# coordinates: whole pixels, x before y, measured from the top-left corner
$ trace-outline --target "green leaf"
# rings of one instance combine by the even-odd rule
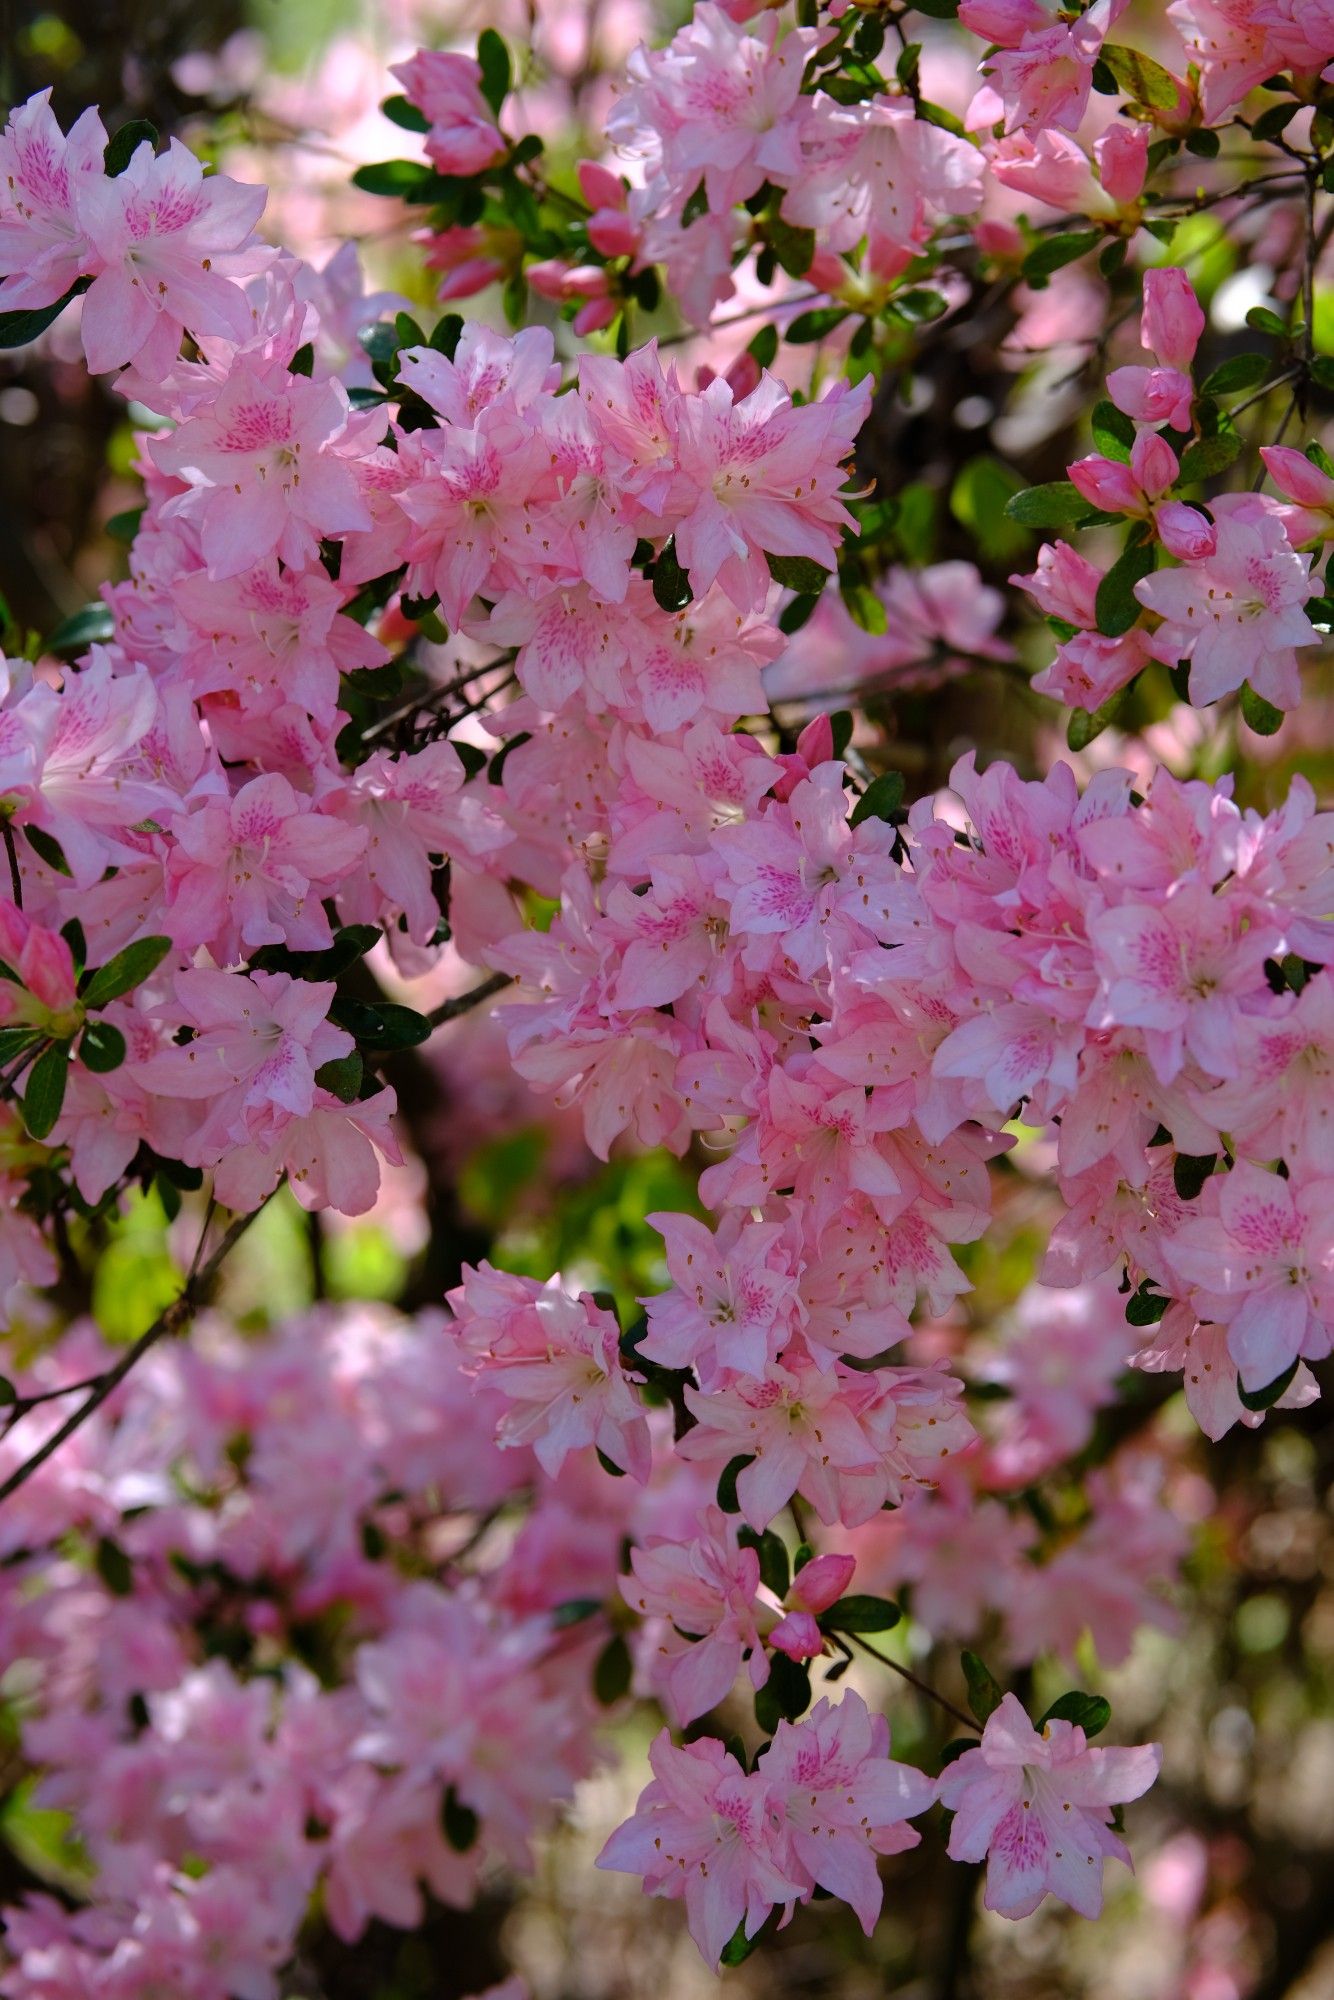
[[[1316,355],[1309,364],[1312,379],[1322,387],[1328,390],[1334,390],[1334,356]]]
[[[920,106],[920,114],[921,120],[962,138],[967,138],[966,127],[961,119],[954,113],[938,104],[923,100]],[[917,11],[930,11],[923,7]],[[957,4],[957,0],[951,0],[951,4]]]
[[[811,1689],[808,1669],[776,1650],[771,1656],[769,1677],[764,1686],[755,1693],[754,1707],[757,1724],[766,1735],[773,1735],[780,1720],[796,1721],[810,1705]]]
[[[896,295],[891,302],[892,310],[913,324],[925,324],[939,319],[949,310],[948,301],[942,294],[931,288],[918,286]]]
[[[93,1021],[87,1025],[80,1040],[78,1052],[79,1059],[86,1068],[96,1074],[110,1073],[122,1065],[126,1055],[126,1044],[124,1036],[113,1024],[102,1021]]]
[[[1214,436],[1197,439],[1187,446],[1181,455],[1179,483],[1188,484],[1214,476],[1231,465],[1241,452],[1242,440],[1235,433],[1221,432]]]
[[[389,160],[365,165],[355,170],[351,177],[354,186],[370,194],[412,201],[431,198],[422,191],[437,178],[432,169],[424,163],[405,160]]]
[[[127,1597],[133,1593],[133,1573],[130,1561],[124,1550],[111,1538],[104,1536],[97,1543],[94,1560],[97,1576],[114,1596]]]
[[[110,538],[126,546],[131,545],[136,537],[146,508],[142,507],[125,510],[109,517],[105,524],[105,530]]]
[[[668,541],[657,558],[653,568],[652,587],[655,601],[664,612],[674,613],[684,609],[693,599],[688,573],[680,565],[673,538]]]
[[[360,1048],[383,1052],[391,1052],[417,1046],[427,1040],[432,1032],[431,1023],[423,1015],[408,1007],[388,1002],[367,1003],[339,994],[330,1010],[330,1019],[353,1035]]]
[[[857,801],[852,812],[850,824],[855,827],[867,819],[876,818],[891,822],[901,809],[905,790],[904,776],[895,770],[878,774]]]
[[[603,1600],[594,1597],[568,1599],[557,1605],[551,1615],[553,1630],[562,1630],[583,1622],[600,1612],[603,1607]]]
[[[984,1725],[1004,1698],[1004,1692],[981,1658],[972,1651],[964,1650],[961,1656],[961,1664],[967,1687],[967,1696],[969,1708],[979,1725]]]
[[[39,1030],[29,1026],[0,1027],[0,1063],[6,1063],[42,1038]]]
[[[6,1377],[0,1375],[0,1407],[9,1407],[18,1400],[18,1393],[13,1383]]]
[[[1267,375],[1272,364],[1269,356],[1257,352],[1247,352],[1232,357],[1213,370],[1201,385],[1201,394],[1217,396],[1257,386]]]
[[[632,1667],[631,1657],[625,1638],[617,1633],[610,1639],[597,1658],[593,1671],[593,1688],[596,1699],[603,1707],[610,1707],[625,1697],[630,1687]]]
[[[1250,1391],[1238,1382],[1238,1396],[1244,1407],[1253,1411],[1267,1410],[1277,1403],[1286,1392],[1295,1377],[1299,1361],[1295,1359],[1287,1369],[1273,1381],[1258,1390]]]
[[[101,602],[91,603],[61,622],[47,640],[45,650],[58,655],[73,656],[87,649],[91,644],[108,642],[114,635],[114,620],[110,607]]]
[[[833,755],[840,760],[844,755],[851,740],[854,727],[854,717],[851,711],[838,710],[831,713],[829,717],[833,742]]]
[[[432,349],[442,353],[450,360],[454,358],[464,325],[462,315],[448,311],[438,321],[431,334],[429,344]]]
[[[791,1580],[788,1552],[781,1538],[770,1528],[760,1533],[744,1525],[738,1532],[738,1544],[752,1548],[758,1553],[761,1581],[781,1600],[787,1596]]]
[[[1022,267],[1023,274],[1029,283],[1041,288],[1053,273],[1091,251],[1103,239],[1101,230],[1065,231],[1041,240],[1025,255]]]
[[[1154,109],[1169,109],[1175,107],[1179,99],[1179,87],[1166,69],[1150,57],[1123,45],[1103,43],[1099,58],[1111,73],[1123,92],[1135,102]]]
[[[1257,306],[1248,310],[1245,317],[1247,326],[1254,330],[1282,339],[1288,338],[1289,330],[1283,319],[1271,309],[1263,306]]]
[[[979,1747],[977,1738],[953,1738],[940,1751],[939,1763],[942,1771],[950,1764],[969,1751]]]
[[[313,374],[314,358],[314,348],[312,342],[306,342],[296,350],[289,364],[289,374],[309,377]]]
[[[1294,100],[1270,105],[1251,122],[1251,141],[1260,142],[1273,140],[1281,135],[1301,107]]]
[[[1088,511],[1089,503],[1070,480],[1058,480],[1020,490],[1007,501],[1005,511],[1010,518],[1026,526],[1039,528],[1058,527],[1077,519]]]
[[[41,860],[56,872],[67,877],[72,873],[59,842],[42,828],[26,824],[22,830],[29,844]]]
[[[763,1926],[758,1927],[753,1935],[747,1935],[747,1919],[743,1917],[720,1955],[720,1965],[731,1969],[744,1963],[760,1944]]]
[[[1170,1299],[1152,1291],[1152,1280],[1144,1279],[1138,1288],[1127,1300],[1125,1308],[1125,1317],[1128,1324],[1135,1327],[1147,1327],[1160,1322],[1171,1303]]]
[[[284,946],[264,946],[251,956],[251,969],[285,972],[294,977],[322,981],[335,980],[372,949],[383,934],[377,925],[346,925],[335,932],[332,946],[318,951],[294,951]]]
[[[815,252],[816,242],[814,229],[795,227],[776,215],[768,218],[765,225],[768,241],[780,265],[788,275],[797,278],[803,277],[810,268]]]
[[[1078,707],[1072,712],[1067,727],[1067,744],[1072,751],[1081,752],[1114,721],[1125,704],[1129,690],[1128,686],[1116,690],[1093,712]]]
[[[14,348],[30,344],[49,328],[72,299],[87,291],[92,282],[91,277],[83,277],[76,280],[58,300],[47,306],[0,313],[0,349]]]
[[[901,1621],[902,1611],[893,1601],[872,1595],[852,1594],[840,1599],[821,1615],[821,1623],[833,1630],[849,1633],[873,1633],[891,1630]]]
[[[1119,409],[1109,400],[1103,399],[1096,404],[1092,413],[1091,424],[1094,446],[1099,453],[1118,462],[1129,464],[1136,437],[1135,426],[1131,418]]]
[[[1211,128],[1203,127],[1189,132],[1185,135],[1184,144],[1187,152],[1198,157],[1213,159],[1218,157],[1221,144],[1218,133]]]
[[[702,177],[683,207],[681,215],[681,227],[685,229],[708,213],[708,200],[705,180]]]
[[[847,611],[859,628],[874,636],[882,635],[888,631],[888,610],[886,604],[868,584],[849,581],[841,585],[841,594]]]
[[[122,125],[109,140],[104,149],[104,166],[108,177],[119,177],[129,165],[138,147],[145,142],[155,149],[159,136],[157,128],[147,120],[137,119]]]
[[[791,344],[808,344],[823,339],[849,317],[849,309],[844,307],[824,307],[800,313],[791,321],[786,330],[786,339]]]
[[[800,594],[819,593],[827,583],[831,573],[810,558],[797,556],[779,556],[766,552],[766,561],[771,575],[778,584]]]
[[[85,1007],[92,1009],[100,1008],[142,984],[173,948],[167,936],[151,935],[132,942],[87,977],[81,995]]]
[[[501,36],[492,28],[487,27],[478,37],[477,58],[481,71],[481,92],[494,115],[498,117],[511,86],[511,65],[509,51]]]
[[[315,1081],[320,1087],[329,1091],[343,1103],[350,1104],[358,1099],[364,1075],[364,1064],[360,1051],[354,1050],[348,1055],[327,1061],[315,1071]]]
[[[1284,712],[1256,693],[1248,681],[1244,681],[1240,693],[1240,704],[1243,717],[1250,728],[1256,733],[1263,736],[1272,736],[1279,730],[1284,720]]]
[[[1173,1177],[1175,1190],[1181,1200],[1190,1201],[1195,1199],[1214,1170],[1217,1156],[1213,1154],[1205,1156],[1193,1156],[1186,1154],[1176,1154],[1173,1160]]]
[[[984,452],[963,464],[950,490],[949,503],[954,518],[974,537],[987,561],[1001,564],[1028,555],[1031,548],[1030,531],[1010,519],[1005,512],[1008,501],[1023,488],[1024,481],[998,458]]]
[[[45,1139],[59,1118],[65,1095],[70,1050],[68,1042],[52,1043],[37,1059],[27,1077],[23,1101],[24,1121],[31,1136],[39,1140]]]
[[[780,631],[786,636],[791,636],[805,625],[814,611],[819,600],[814,594],[800,594],[789,601],[779,613],[778,624]]]
[[[1090,1739],[1100,1733],[1111,1719],[1111,1706],[1104,1697],[1073,1690],[1063,1695],[1051,1704],[1035,1726],[1041,1731],[1049,1721],[1060,1719],[1082,1728],[1086,1737]]]
[[[759,329],[748,345],[747,351],[761,369],[770,370],[777,355],[779,343],[778,328],[772,323],[767,323]]]
[[[1121,270],[1125,263],[1128,250],[1127,240],[1122,237],[1105,244],[1099,254],[1098,262],[1100,272],[1104,277],[1112,278]]]
[[[476,1813],[460,1801],[452,1785],[444,1793],[441,1808],[441,1826],[449,1845],[457,1852],[467,1852],[476,1843],[480,1823]]]
[[[383,115],[402,129],[421,134],[430,130],[430,121],[423,112],[404,95],[395,94],[383,101],[379,107]]]
[[[1155,564],[1155,548],[1153,542],[1135,541],[1129,544],[1099,583],[1094,600],[1098,633],[1110,637],[1121,636],[1135,625],[1142,608],[1134,593],[1135,584],[1153,571]]]
[[[741,1454],[730,1460],[719,1477],[716,1499],[721,1512],[734,1515],[740,1512],[740,1505],[737,1493],[737,1477],[753,1460],[753,1454]]]

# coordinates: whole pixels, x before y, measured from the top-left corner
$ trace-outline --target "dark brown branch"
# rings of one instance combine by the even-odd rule
[[[430,1012],[426,1017],[432,1026],[438,1026],[467,1014],[513,982],[510,974],[498,972],[469,991],[446,1001]]]

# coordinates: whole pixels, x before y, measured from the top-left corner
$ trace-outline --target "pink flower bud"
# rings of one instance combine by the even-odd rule
[[[598,211],[590,220],[587,227],[590,244],[603,255],[610,257],[635,254],[639,246],[641,231],[628,215],[617,209],[604,209]]]
[[[815,1558],[803,1566],[796,1574],[786,1600],[792,1606],[815,1613],[824,1611],[844,1594],[855,1570],[855,1558],[845,1554],[829,1553]]]
[[[618,301],[608,298],[593,298],[581,307],[572,323],[574,333],[581,337],[610,325],[620,310]]]
[[[1211,557],[1216,551],[1216,529],[1204,514],[1184,502],[1167,501],[1155,509],[1154,520],[1164,548],[1172,555],[1183,561],[1200,561]]]
[[[768,1636],[768,1644],[797,1661],[818,1657],[824,1648],[824,1639],[814,1617],[808,1612],[796,1611],[787,1614]]]
[[[1132,450],[1130,468],[1137,485],[1149,498],[1154,499],[1170,488],[1177,478],[1179,465],[1176,455],[1170,446],[1156,431],[1143,431],[1138,434]]]
[[[1205,317],[1185,270],[1173,268],[1148,270],[1144,282],[1144,306],[1141,323],[1141,343],[1167,368],[1188,372],[1206,323]]]
[[[31,927],[30,921],[12,901],[0,899],[0,959],[16,971]]]
[[[624,209],[628,191],[619,176],[600,163],[588,160],[578,162],[576,171],[582,195],[591,209]]]
[[[1286,497],[1306,507],[1320,509],[1334,509],[1334,480],[1296,448],[1276,446],[1260,446],[1260,453],[1271,478]]]
[[[1150,129],[1147,125],[1120,122],[1112,124],[1095,143],[1093,150],[1104,192],[1118,204],[1134,202],[1142,191],[1147,167],[1147,154],[1150,141]]]
[[[17,967],[24,985],[42,1005],[53,1012],[59,1012],[75,1006],[77,998],[73,960],[68,943],[57,933],[34,923],[24,945]]]
[[[1090,455],[1068,466],[1068,476],[1079,492],[1094,506],[1107,512],[1135,514],[1144,512],[1144,496],[1129,467],[1099,455]]]
[[[743,350],[727,370],[724,378],[732,392],[734,402],[741,400],[759,386],[762,374],[758,360],[747,350]]]
[[[833,759],[835,753],[831,720],[827,714],[820,714],[813,718],[802,730],[797,740],[797,752],[804,760],[808,768]],[[807,1571],[816,1566],[808,1563]]]
[[[1170,367],[1127,366],[1112,371],[1107,382],[1109,395],[1118,408],[1138,422],[1156,424],[1167,423],[1179,431],[1190,429],[1194,386],[1190,376]]]
[[[985,255],[999,259],[1019,259],[1024,254],[1025,246],[1021,232],[1011,223],[993,219],[985,219],[978,222],[973,233],[979,250]]]

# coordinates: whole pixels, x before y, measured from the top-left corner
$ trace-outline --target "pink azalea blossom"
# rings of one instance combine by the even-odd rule
[[[1049,1893],[1089,1918],[1101,1913],[1103,1861],[1109,1856],[1130,1863],[1128,1849],[1109,1829],[1113,1806],[1139,1797],[1154,1781],[1162,1758],[1158,1745],[1129,1749],[1089,1748],[1082,1728],[1062,1720],[1052,1721],[1039,1736],[1014,1694],[1007,1694],[988,1720],[980,1747],[966,1751],[947,1767],[939,1782],[939,1798],[955,1814],[948,1847],[953,1859],[987,1863],[985,1907],[1013,1918],[1029,1915]]]
[[[716,1967],[726,1944],[741,1923],[752,1936],[776,1905],[790,1904],[803,1894],[803,1883],[786,1857],[784,1831],[768,1780],[760,1771],[746,1774],[719,1741],[706,1737],[677,1748],[664,1729],[649,1750],[654,1777],[637,1802],[634,1816],[610,1835],[595,1865],[641,1875],[648,1894],[685,1899],[689,1930],[707,1963]]]

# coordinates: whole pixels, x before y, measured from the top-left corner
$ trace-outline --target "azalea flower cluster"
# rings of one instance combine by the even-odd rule
[[[1251,699],[1249,718],[1268,728],[1265,714],[1295,708],[1302,697],[1297,650],[1323,642],[1305,607],[1318,589],[1313,573],[1330,529],[1334,484],[1320,446],[1307,453],[1279,445],[1261,446],[1263,465],[1284,498],[1253,492],[1215,495],[1206,509],[1175,496],[1179,485],[1195,483],[1190,454],[1227,460],[1239,448],[1227,431],[1190,443],[1196,392],[1189,371],[1206,319],[1184,270],[1165,268],[1146,272],[1141,340],[1154,365],[1118,367],[1110,376],[1100,439],[1105,448],[1070,465],[1068,488],[1031,489],[1031,498],[1056,497],[1056,505],[1087,503],[1101,519],[1130,517],[1131,534],[1117,563],[1103,572],[1064,541],[1042,546],[1034,574],[1012,579],[1032,596],[1063,638],[1051,665],[1034,678],[1033,687],[1092,713],[1114,701],[1152,658],[1184,674],[1189,701],[1201,707],[1244,688]],[[1158,550],[1174,561],[1155,569]]]
[[[16,2000],[168,1991],[197,2000],[271,2000],[317,1889],[327,1925],[349,1943],[374,1919],[409,1928],[422,1921],[425,1893],[456,1908],[472,1903],[484,1873],[529,1865],[531,1844],[596,1755],[591,1667],[608,1635],[583,1609],[610,1592],[620,1538],[633,1524],[608,1506],[596,1467],[541,1481],[528,1453],[497,1454],[478,1429],[476,1404],[433,1317],[357,1308],[309,1316],[259,1344],[214,1321],[200,1325],[193,1347],[157,1351],[134,1383],[32,1480],[5,1515],[0,1616],[6,1659],[27,1662],[22,1750],[42,1772],[35,1803],[70,1816],[90,1903],[77,1909],[44,1894],[6,1911],[6,1992]],[[92,1327],[76,1326],[21,1386],[37,1394],[85,1376],[106,1354]],[[8,1471],[56,1419],[48,1402],[7,1434],[0,1459]],[[504,1513],[507,1519],[484,1544],[477,1528]]]
[[[674,1899],[711,1964],[826,1891],[875,1925],[883,1856],[939,1801],[954,1859],[988,1863],[988,1907],[1020,1917],[1049,1893],[1096,1916],[1118,1808],[1153,1782],[1158,1749],[1090,1749],[1105,1703],[1071,1694],[1036,1725],[975,1661],[966,1674],[979,1737],[934,1776],[892,1759],[888,1721],[838,1681],[905,1592],[931,1633],[999,1631],[1015,1665],[1093,1640],[1114,1661],[1165,1604],[1186,1547],[1153,1455],[1124,1451],[1091,1476],[1077,1530],[1051,1538],[1010,1502],[1084,1448],[1126,1365],[1175,1375],[1208,1436],[1308,1402],[1334,1339],[1334,823],[1299,776],[1268,813],[1235,802],[1231,780],[1056,763],[1039,779],[968,753],[913,801],[845,714],[780,729],[768,702],[871,677],[1023,670],[998,593],[966,559],[916,564],[898,494],[869,494],[877,379],[908,378],[934,322],[958,323],[981,287],[1036,293],[1097,248],[1104,278],[1124,273],[1177,155],[1262,80],[1315,102],[1333,67],[1322,5],[1173,6],[1193,67],[1182,80],[1112,40],[1119,0],[1056,16],[1032,0],[964,0],[959,18],[988,48],[963,118],[923,95],[923,45],[880,72],[886,23],[861,10],[701,4],[663,49],[640,49],[577,196],[548,184],[533,135],[516,136],[500,36],[400,63],[388,109],[426,157],[361,169],[358,184],[426,211],[425,254],[452,299],[501,277],[511,333],[447,313],[428,331],[341,252],[320,271],[257,236],[264,194],[88,111],[64,134],[41,94],[0,135],[0,326],[31,341],[75,303],[85,361],[133,406],[145,506],[125,527],[129,570],[71,630],[4,663],[0,796],[11,894],[0,897],[0,1293],[55,1283],[71,1217],[96,1226],[136,1181],[251,1215],[284,1182],[304,1206],[365,1214],[401,1148],[383,1064],[492,992],[515,1074],[579,1118],[593,1155],[653,1147],[700,1162],[697,1206],[651,1212],[666,1279],[629,1324],[576,1281],[469,1265],[439,1318],[314,1315],[256,1353],[220,1334],[156,1357],[48,1461],[64,1394],[108,1378],[108,1356],[79,1331],[15,1386],[0,1615],[41,1678],[23,1744],[98,1872],[89,1909],[34,1900],[8,1920],[14,2000],[149,1992],[269,2000],[316,1890],[339,1937],[475,1897],[484,1869],[515,1867],[594,1760],[597,1718],[633,1685],[667,1714],[649,1786],[600,1859]],[[1031,685],[1072,708],[1083,748],[1153,661],[1197,707],[1233,697],[1254,727],[1276,728],[1329,612],[1317,572],[1334,525],[1334,471],[1320,446],[1263,445],[1273,494],[1199,491],[1237,461],[1251,363],[1194,379],[1207,318],[1182,265],[1136,279],[1143,362],[1114,367],[1069,480],[1010,492],[1007,526],[1123,532],[1105,568],[1058,540],[1015,582],[1054,626],[1057,657]],[[1020,1134],[1047,1156],[1062,1211],[1000,1355],[962,1350],[963,1251],[987,1233],[1001,1180],[1025,1171]],[[694,370],[629,331],[665,281],[684,318],[702,326],[734,287],[777,292],[750,347]],[[422,1015],[378,983],[434,969],[449,943],[482,983]],[[1278,325],[1297,399],[1319,381],[1309,306]],[[761,1741],[723,1742],[717,1713],[746,1681]],[[523,320],[530,290],[597,349]],[[1121,94],[1120,111],[1081,137],[1092,97]]]

